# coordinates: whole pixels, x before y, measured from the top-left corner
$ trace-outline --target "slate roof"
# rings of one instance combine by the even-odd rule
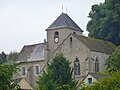
[[[72,29],[83,32],[81,28],[70,18],[67,14],[63,13],[49,26],[46,30],[58,29],[61,28],[68,28]]]
[[[37,45],[32,53],[30,59],[29,57],[28,61],[40,60],[44,60],[44,46],[46,45],[42,44],[39,44],[41,45]]]
[[[93,73],[89,73],[85,76],[82,76],[83,79],[78,83],[78,87],[79,86],[83,83],[84,83],[84,80],[88,77],[86,76],[90,75],[96,79],[97,80],[98,80],[104,75],[101,74]]]
[[[14,79],[13,81],[16,86],[22,79],[23,78],[16,78],[18,79]]]
[[[40,43],[40,44],[29,45],[25,45],[21,51],[19,55],[18,60],[19,62],[30,61],[35,61],[44,60],[44,52],[45,44],[44,43]]]
[[[112,54],[113,53],[115,49],[115,45],[110,42],[98,39],[86,37],[85,36],[72,34],[72,35],[82,42],[84,44],[92,51],[103,52],[101,53]]]
[[[88,73],[88,75],[90,75],[94,77],[95,79],[99,80],[103,75],[102,74],[92,73]]]

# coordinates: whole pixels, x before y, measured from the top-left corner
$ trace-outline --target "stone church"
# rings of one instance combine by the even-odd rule
[[[71,67],[73,67],[74,68],[73,79],[77,80],[81,80],[89,73],[93,73],[102,72],[106,67],[106,61],[109,56],[110,55],[114,52],[115,46],[110,42],[92,38],[86,37],[82,35],[83,31],[67,14],[63,13],[46,29],[47,35],[47,40],[44,40],[44,43],[40,43],[31,45],[26,45],[24,46],[19,54],[19,57],[16,63],[19,63],[19,67],[21,70],[20,72],[14,75],[14,79],[24,78],[29,85],[33,88],[36,86],[36,80],[38,80],[41,71],[45,69],[46,65],[47,62],[52,61],[52,58],[58,53],[63,53],[63,54],[71,63]]]

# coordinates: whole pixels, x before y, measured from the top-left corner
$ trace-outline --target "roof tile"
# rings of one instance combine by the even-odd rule
[[[41,44],[28,45],[24,46],[19,55],[18,61],[22,62],[29,61],[35,61],[38,60],[36,61],[40,60],[44,60],[44,50],[45,46],[44,48],[45,44],[43,43],[39,43]]]

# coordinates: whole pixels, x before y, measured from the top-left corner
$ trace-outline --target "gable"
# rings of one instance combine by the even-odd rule
[[[88,74],[81,83],[90,84],[97,81],[97,79],[93,76],[90,74]],[[91,83],[89,83],[89,81],[91,78]]]
[[[21,89],[26,90],[33,90],[33,89],[27,82],[23,77],[18,83],[17,85],[19,85]]]
[[[79,40],[71,35],[70,33],[62,42],[54,51],[52,54],[52,56],[48,59],[51,60],[53,56],[54,57],[56,54],[57,53],[63,53],[65,57],[67,57],[68,60],[70,60],[70,62],[74,62],[75,59],[76,61],[76,56],[80,57],[80,62],[83,60],[85,60],[86,56],[89,52],[90,51],[88,47],[83,44],[84,43],[79,42]],[[70,38],[72,38],[72,43],[70,42]],[[71,65],[73,65],[72,63]]]
[[[90,81],[89,80],[90,78],[92,83],[98,81],[102,76],[102,74],[92,73],[88,73],[83,79],[83,80],[79,82],[79,85],[86,84],[92,84],[88,82]]]

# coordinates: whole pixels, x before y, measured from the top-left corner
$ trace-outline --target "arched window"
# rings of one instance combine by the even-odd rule
[[[54,38],[58,38],[59,37],[59,33],[56,31],[54,34]]]
[[[35,75],[39,75],[40,73],[40,67],[41,66],[37,65],[35,67]]]
[[[74,62],[74,75],[80,75],[80,63],[78,58],[76,56],[76,60]]]
[[[89,73],[94,72],[94,59],[90,57],[87,57],[85,60],[86,65],[85,63],[86,68],[86,72]]]
[[[56,31],[54,34],[54,41],[56,44],[59,40],[59,32]]]
[[[99,72],[99,64],[98,57],[96,57],[95,64],[95,72]]]
[[[22,76],[25,76],[26,74],[26,67],[21,67]]]
[[[89,58],[88,56],[85,60],[86,72],[89,72]]]

